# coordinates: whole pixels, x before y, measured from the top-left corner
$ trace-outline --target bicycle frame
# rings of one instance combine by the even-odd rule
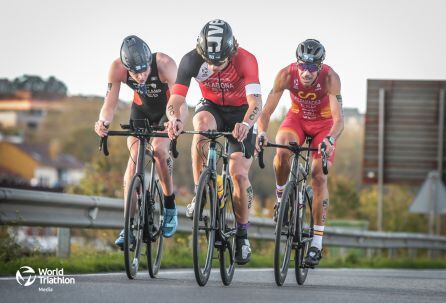
[[[310,198],[307,193],[306,188],[308,176],[310,172],[310,149],[305,150],[305,155],[302,155],[302,152],[298,150],[294,153],[290,172],[288,182],[292,182],[296,184],[295,188],[294,197],[297,197],[293,202],[293,209],[298,211],[299,218],[303,217],[303,213],[305,210],[305,203],[307,200],[310,210],[310,214],[312,214],[312,204]],[[293,244],[298,246],[299,248],[306,242],[311,240],[313,236],[313,231],[311,227],[313,226],[313,215],[310,216],[310,226],[306,228],[310,228],[309,233],[304,239],[296,239],[296,232],[297,224],[296,226],[297,218],[295,213],[293,220],[295,227],[293,237]],[[310,146],[312,138],[308,137],[306,139],[306,143]],[[302,166],[299,160],[303,160],[305,167]],[[297,178],[302,175],[301,179]]]
[[[229,153],[228,155],[229,146],[228,141],[225,137],[224,151],[219,155],[217,154],[217,143],[215,139],[211,139],[209,148],[208,153],[207,163],[207,167],[211,168],[212,176],[211,178],[214,183],[214,188],[217,188],[217,169],[218,155],[223,159],[222,175],[223,187],[223,194],[221,198],[218,198],[217,191],[215,193],[215,201],[218,201],[218,207],[221,209],[225,207],[226,201],[225,197],[232,197],[232,187],[230,181],[231,177],[229,173]],[[236,234],[234,229],[226,233],[224,231],[223,225],[216,229],[219,230],[219,235],[223,241],[227,241],[227,239]],[[217,222],[221,224],[223,223],[220,219],[220,212],[217,211]],[[224,204],[220,204],[223,199]],[[228,188],[229,193],[225,192]]]

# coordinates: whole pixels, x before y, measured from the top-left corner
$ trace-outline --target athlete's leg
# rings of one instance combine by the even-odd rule
[[[129,186],[131,186],[131,182],[136,170],[136,164],[138,153],[138,139],[134,137],[128,137],[127,140],[127,146],[129,150],[130,154],[126,170],[124,176],[124,210],[126,210],[126,201],[128,194]],[[132,205],[130,212],[131,217],[133,217],[136,207],[136,205]]]
[[[250,244],[248,238],[249,214],[250,207],[252,206],[253,200],[253,191],[248,176],[249,169],[253,160],[253,156],[248,159],[244,157],[242,152],[233,152],[230,157],[229,171],[233,181],[234,187],[234,191],[233,195],[234,201],[234,210],[237,223],[236,240],[235,260],[239,265],[243,265],[249,262],[251,254]],[[255,136],[252,145],[254,148]]]
[[[249,170],[253,160],[253,157],[248,158],[250,159],[245,158],[241,152],[233,152],[230,157],[229,167],[229,171],[233,181],[234,187],[234,191],[233,195],[234,199],[234,208],[236,220],[239,224],[247,224],[249,220],[249,207],[251,207],[253,200],[253,192],[248,176]]]
[[[173,180],[172,176],[173,168],[173,160],[170,156],[169,151],[171,141],[167,138],[154,138],[152,142],[153,149],[156,166],[156,170],[160,181],[164,196],[171,196],[173,193]]]
[[[276,184],[279,186],[284,186],[287,181],[291,166],[290,159],[293,153],[287,149],[277,148],[276,153],[274,159],[274,167],[276,179]],[[275,139],[277,144],[287,145],[291,142],[300,142],[298,136],[296,132],[290,129],[284,128],[280,128],[277,134]]]
[[[323,174],[322,167],[322,162],[321,155],[313,152],[312,171],[312,179],[311,183],[313,190],[313,210],[314,230],[314,234],[311,246],[306,257],[305,261],[307,265],[312,266],[318,265],[322,256],[321,252],[325,226],[327,218],[329,203],[329,195],[327,183],[328,179],[327,176]],[[330,121],[320,122],[312,126],[310,122],[305,126],[313,136],[311,146],[316,149],[326,136],[330,130],[332,125]],[[330,169],[334,160],[334,153],[328,158],[328,165]]]
[[[203,165],[203,157],[207,155],[201,155],[201,149],[204,143],[201,139],[205,139],[205,137],[198,135],[194,135],[193,138],[191,147],[192,163],[193,177],[194,181],[194,185],[197,186]],[[194,115],[193,120],[193,126],[195,131],[217,130],[217,123],[212,113],[202,110]]]
[[[305,135],[303,130],[301,126],[301,121],[298,115],[290,111],[286,116],[282,123],[276,136],[276,143],[285,145],[291,142],[296,142],[299,144],[303,144],[305,139]],[[282,193],[288,178],[291,166],[290,159],[292,152],[288,150],[280,148],[276,150],[276,154],[274,160],[274,165],[276,180],[276,192],[277,200],[280,204]]]
[[[127,144],[130,154],[126,170],[124,176],[123,185],[124,183],[124,217],[127,209],[127,198],[129,187],[131,186],[131,182],[136,170],[136,163],[138,152],[138,139],[133,137],[127,137]],[[124,228],[120,233],[118,237],[114,243],[123,249],[124,243]],[[131,219],[135,215],[136,207],[136,203],[131,205],[130,214]],[[135,241],[134,236],[132,239],[132,234],[131,232],[130,237],[131,242]]]

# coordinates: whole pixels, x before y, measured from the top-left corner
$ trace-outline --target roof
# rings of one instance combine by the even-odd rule
[[[41,164],[59,169],[82,169],[84,166],[84,164],[71,155],[65,154],[58,154],[56,158],[52,159],[50,156],[47,145],[32,145],[24,143],[19,144],[7,142],[15,146],[30,156],[35,160]]]

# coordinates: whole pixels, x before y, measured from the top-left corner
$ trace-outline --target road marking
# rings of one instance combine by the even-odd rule
[[[430,273],[445,273],[446,275],[446,270],[442,269],[438,269],[434,270],[430,269],[388,269],[382,268],[378,269],[362,268],[318,268],[313,271],[318,273],[331,272],[342,272],[346,271],[357,272],[386,272],[390,273],[405,272]],[[67,277],[74,277],[115,276],[125,276],[125,271],[120,272],[104,273],[77,274],[65,275]],[[167,269],[159,271],[159,277],[161,278],[166,275],[193,274],[193,269],[181,269],[171,270]],[[274,268],[245,268],[241,269],[236,269],[237,272],[242,272],[246,273],[253,272],[272,272]],[[16,280],[15,276],[10,276],[8,277],[0,277],[0,281]],[[149,274],[146,272],[141,272],[137,274],[143,276]]]

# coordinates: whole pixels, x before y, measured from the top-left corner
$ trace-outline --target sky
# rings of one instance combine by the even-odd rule
[[[366,106],[366,79],[417,79],[446,80],[446,24],[444,20],[446,1],[440,0],[383,0],[361,1],[356,0],[282,1],[241,0],[213,1],[164,1],[66,0],[20,0],[8,1],[2,0],[2,16],[0,20],[0,78],[13,78],[25,74],[39,75],[46,78],[52,75],[66,83],[70,94],[95,95],[104,96],[107,86],[107,74],[111,62],[118,57],[122,39],[127,35],[136,34],[146,41],[152,50],[166,53],[179,63],[183,55],[195,47],[197,35],[207,21],[218,18],[228,21],[239,44],[257,57],[264,102],[278,71],[295,60],[295,49],[300,42],[308,38],[316,38],[324,44],[327,53],[325,63],[331,66],[341,77],[344,107],[355,107],[364,113]],[[194,80],[186,101],[191,105],[196,104],[201,96],[198,86]],[[121,99],[130,101],[132,95],[129,88],[121,88]],[[280,106],[287,107],[291,103],[288,94],[283,95]]]

